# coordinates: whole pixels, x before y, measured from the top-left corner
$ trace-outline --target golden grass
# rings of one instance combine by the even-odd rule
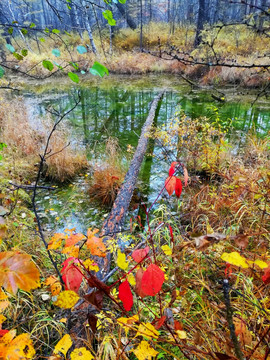
[[[31,177],[35,174],[36,170],[35,164],[39,162],[39,154],[43,153],[46,140],[49,133],[52,127],[52,121],[49,117],[44,121],[40,123],[41,130],[35,130],[30,123],[28,111],[23,99],[19,98],[10,101],[1,98],[0,105],[0,126],[1,140],[7,144],[6,156],[13,165],[13,173],[22,179]],[[80,170],[87,167],[87,160],[85,155],[80,151],[75,152],[71,146],[67,146],[68,142],[68,133],[63,127],[59,127],[53,135],[50,142],[49,149],[50,152],[46,163],[48,167],[46,175],[54,180],[62,182],[71,180]],[[50,155],[56,153],[54,156]]]

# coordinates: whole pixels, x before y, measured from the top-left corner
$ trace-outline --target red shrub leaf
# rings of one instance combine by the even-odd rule
[[[154,264],[150,264],[144,273],[142,277],[141,286],[142,291],[147,295],[152,296],[154,296],[160,291],[165,278],[164,275],[163,271],[156,265]]]
[[[142,290],[141,282],[142,280],[143,275],[145,271],[141,268],[139,268],[137,272],[135,277],[136,281],[136,285],[135,290],[136,294],[142,298],[145,298],[143,297],[147,296]]]
[[[174,176],[170,177],[170,176],[166,178],[165,183],[165,187],[167,191],[170,196],[172,195],[175,189],[176,181],[176,177]]]
[[[143,258],[145,258],[148,253],[150,249],[149,246],[145,247],[144,249],[140,249],[134,250],[131,256],[132,256],[133,260],[137,262],[137,263],[141,262]]]
[[[78,292],[79,289],[82,281],[83,276],[80,271],[76,268],[76,263],[79,263],[78,259],[74,258],[75,257],[70,257],[63,262],[63,267],[61,271],[62,277],[63,280],[65,284],[66,290],[72,290],[76,292]]]
[[[172,227],[169,225],[168,225],[170,233],[172,244],[174,241],[174,239]]]
[[[166,316],[162,316],[155,325],[155,329],[158,330],[161,328],[164,323],[166,319]]]
[[[180,179],[178,178],[176,178],[175,191],[175,195],[179,198],[182,192],[182,183]]]
[[[130,286],[127,280],[126,280],[120,284],[119,289],[119,298],[123,303],[123,305],[126,311],[130,311],[133,305],[133,296],[131,291]]]
[[[265,284],[266,285],[270,283],[270,263],[267,268],[264,269],[264,276],[263,274],[262,279]]]

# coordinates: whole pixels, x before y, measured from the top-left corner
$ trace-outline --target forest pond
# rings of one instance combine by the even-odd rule
[[[256,92],[245,95],[241,94],[241,89],[230,87],[219,89],[193,89],[179,77],[173,76],[149,76],[145,77],[117,76],[110,75],[107,79],[90,79],[77,86],[55,79],[53,83],[33,84],[26,88],[23,94],[30,112],[33,126],[39,126],[38,119],[46,115],[46,109],[54,108],[63,113],[73,106],[75,98],[80,91],[81,101],[77,107],[65,120],[65,124],[71,135],[70,146],[82,148],[90,162],[102,162],[102,147],[109,136],[117,138],[124,154],[128,148],[135,149],[152,100],[161,89],[166,89],[155,123],[158,125],[167,124],[179,107],[190,117],[213,116],[213,108],[218,108],[220,120],[232,119],[236,132],[241,136],[250,130],[256,131],[259,137],[266,135],[270,128],[270,104],[263,99],[259,99],[252,107],[252,103],[256,98]],[[45,230],[56,232],[62,231],[66,228],[76,228],[76,231],[84,231],[89,227],[97,227],[101,225],[110,210],[100,207],[97,203],[90,201],[87,191],[89,179],[91,172],[87,171],[79,175],[71,184],[59,185],[57,190],[43,193],[37,202]],[[141,168],[140,179],[144,202],[150,204],[156,197],[164,183],[170,162],[164,155],[161,148],[155,144],[150,144],[148,153]],[[225,102],[214,100],[213,95],[220,98],[225,98]],[[140,210],[134,210],[133,215]]]

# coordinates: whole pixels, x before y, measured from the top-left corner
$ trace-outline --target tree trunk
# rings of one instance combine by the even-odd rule
[[[92,50],[96,56],[97,54],[97,49],[95,45],[92,33],[91,24],[91,18],[89,14],[88,7],[86,6],[86,2],[83,0],[82,2],[83,8],[84,6],[85,16],[85,26],[88,33],[89,38],[92,49]]]
[[[126,12],[125,6],[122,4],[118,2],[115,4],[122,16],[126,17],[126,20],[129,27],[133,30],[134,30],[138,27],[137,26],[135,22],[132,18],[128,13],[129,12]]]
[[[194,43],[194,47],[198,47],[202,41],[201,30],[202,32],[205,21],[205,0],[199,0],[199,8],[197,21],[197,25],[195,38]]]

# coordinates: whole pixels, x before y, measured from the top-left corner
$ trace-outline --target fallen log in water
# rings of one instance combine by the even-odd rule
[[[147,148],[148,140],[147,134],[148,134],[154,120],[156,112],[159,102],[163,96],[164,92],[162,90],[155,98],[152,103],[148,116],[142,129],[140,138],[139,139],[138,145],[123,183],[119,191],[110,213],[108,217],[103,226],[102,232],[104,236],[111,235],[113,236],[115,233],[119,232],[124,224],[125,215],[128,209],[133,193],[137,180],[140,168]]]

